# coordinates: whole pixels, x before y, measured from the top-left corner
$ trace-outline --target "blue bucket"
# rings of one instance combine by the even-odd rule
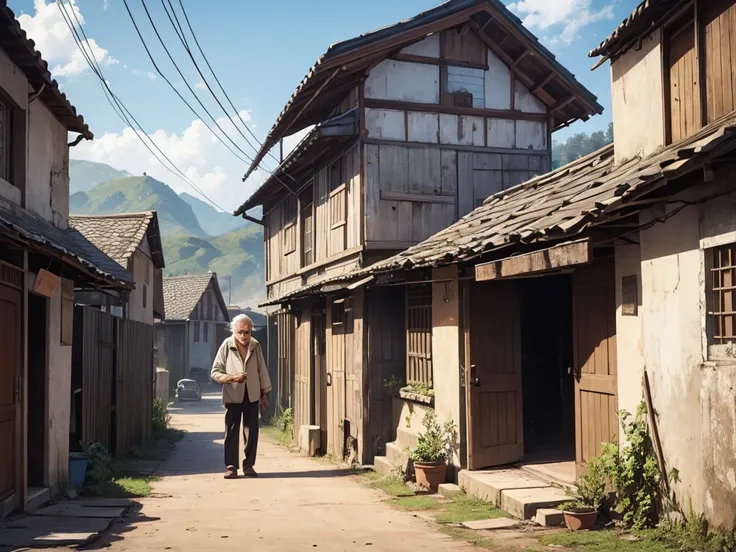
[[[81,489],[84,484],[88,462],[88,458],[85,454],[79,453],[70,453],[69,467],[70,479],[71,485],[76,489]]]

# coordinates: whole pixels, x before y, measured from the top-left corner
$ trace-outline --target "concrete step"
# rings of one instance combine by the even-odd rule
[[[570,499],[563,490],[551,486],[544,481],[533,477],[518,469],[499,469],[488,471],[474,471],[462,470],[459,475],[459,486],[470,495],[485,500],[499,507],[517,518],[526,520],[533,518],[539,508],[552,508]]]
[[[572,472],[573,476],[569,476],[566,472],[564,473],[550,469],[548,465],[523,464],[518,466],[521,470],[525,472],[530,476],[544,481],[550,485],[560,488],[564,490],[569,489],[574,489],[574,482],[569,480],[574,477],[574,467]]]
[[[51,494],[50,489],[38,487],[28,487],[27,502],[26,500],[25,510],[27,513],[31,513],[39,509],[47,504],[51,501]]]
[[[403,448],[407,447],[411,449],[416,447],[418,443],[418,436],[415,434],[407,431],[397,427],[397,437],[395,443],[399,444]]]
[[[394,475],[394,467],[389,461],[386,457],[380,456],[375,456],[374,461],[373,468],[375,472],[387,477]]]
[[[386,444],[386,457],[393,466],[400,467],[405,470],[408,468],[409,460],[409,453],[400,445],[395,442]]]

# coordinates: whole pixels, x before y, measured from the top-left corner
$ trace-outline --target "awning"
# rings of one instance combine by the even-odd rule
[[[361,287],[372,281],[375,277],[372,275],[353,282],[350,275],[343,275],[324,279],[309,285],[285,294],[277,298],[269,300],[258,305],[263,307],[276,305],[314,295],[322,294],[335,293],[343,291],[352,291]]]

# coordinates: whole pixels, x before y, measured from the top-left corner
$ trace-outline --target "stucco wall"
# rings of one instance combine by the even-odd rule
[[[664,134],[662,72],[660,31],[657,31],[642,41],[641,48],[633,48],[611,64],[611,83],[612,109],[616,147],[615,152],[616,162],[641,155],[649,155],[664,145]]]
[[[190,339],[190,347],[189,368],[207,369],[211,368],[215,352],[215,322],[211,321],[206,321],[208,340],[207,342],[202,341],[203,330],[202,326],[205,322],[203,321],[199,322],[199,342],[194,342],[194,330],[195,324],[189,321]]]
[[[148,324],[153,324],[154,318],[153,314],[154,274],[154,267],[153,262],[149,256],[141,249],[137,249],[131,259],[129,269],[134,274],[135,289],[131,291],[129,302],[129,315],[130,319],[142,322]],[[146,297],[146,302],[144,307],[143,297],[145,293]]]
[[[18,109],[25,110],[28,108],[28,96],[30,91],[28,82],[25,76],[20,70],[1,49],[0,51],[0,86],[5,94],[15,103]],[[21,188],[13,186],[4,180],[0,180],[0,197],[17,204],[21,204],[23,199],[22,195]]]
[[[28,145],[29,151],[27,167],[26,192],[26,208],[53,222],[59,227],[66,228],[69,211],[69,182],[67,132],[63,126],[38,98],[29,105],[28,118]]]
[[[458,429],[458,440],[453,464],[460,466],[459,452],[460,448],[459,436],[460,416],[460,386],[459,307],[460,303],[457,266],[433,270],[432,280],[451,280],[432,284],[432,351],[435,400],[435,408],[439,422],[453,421]]]
[[[735,361],[711,362],[706,361],[707,341],[704,336],[706,274],[703,247],[736,241],[736,193],[698,205],[689,206],[666,221],[641,232],[644,361],[649,374],[659,430],[668,470],[676,468],[682,481],[676,488],[680,505],[687,513],[691,508],[698,513],[704,513],[714,528],[731,528],[736,518],[736,394],[733,387],[736,376]],[[716,185],[690,190],[684,198],[693,201],[717,191]],[[641,222],[646,225],[654,215],[661,219],[666,211],[659,209],[650,215],[643,215]],[[667,213],[677,208],[676,204],[667,206]],[[628,369],[622,362],[620,371]]]

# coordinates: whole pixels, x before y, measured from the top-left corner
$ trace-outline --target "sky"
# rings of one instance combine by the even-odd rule
[[[79,19],[87,39],[85,43],[93,54],[110,88],[186,179],[164,169],[107,101],[100,81],[88,66],[55,0],[8,0],[24,28],[49,64],[52,74],[95,134],[93,142],[84,141],[70,151],[71,158],[102,162],[137,175],[145,172],[177,190],[201,197],[192,184],[218,207],[231,213],[255,190],[277,163],[267,156],[263,166],[243,184],[242,177],[255,153],[240,133],[258,146],[243,125],[244,122],[261,142],[300,81],[329,45],[408,18],[437,5],[440,0],[326,0],[266,2],[262,0],[126,0],[156,66],[149,57],[128,14],[124,0],[64,0],[70,17]],[[599,100],[605,113],[553,134],[554,140],[562,140],[574,133],[605,129],[610,121],[609,65],[590,71],[594,62],[586,53],[605,38],[636,6],[639,0],[504,0],[511,10]],[[210,94],[170,22],[163,6],[173,5],[182,19],[181,2],[201,47],[238,113],[226,101],[192,43],[196,60],[226,109],[221,109]],[[205,123],[187,107],[159,73],[163,74],[208,124],[215,127],[187,88],[187,82],[229,138],[216,138]],[[182,75],[167,56],[148,18],[146,9]],[[287,152],[305,134],[301,131],[284,142]]]

